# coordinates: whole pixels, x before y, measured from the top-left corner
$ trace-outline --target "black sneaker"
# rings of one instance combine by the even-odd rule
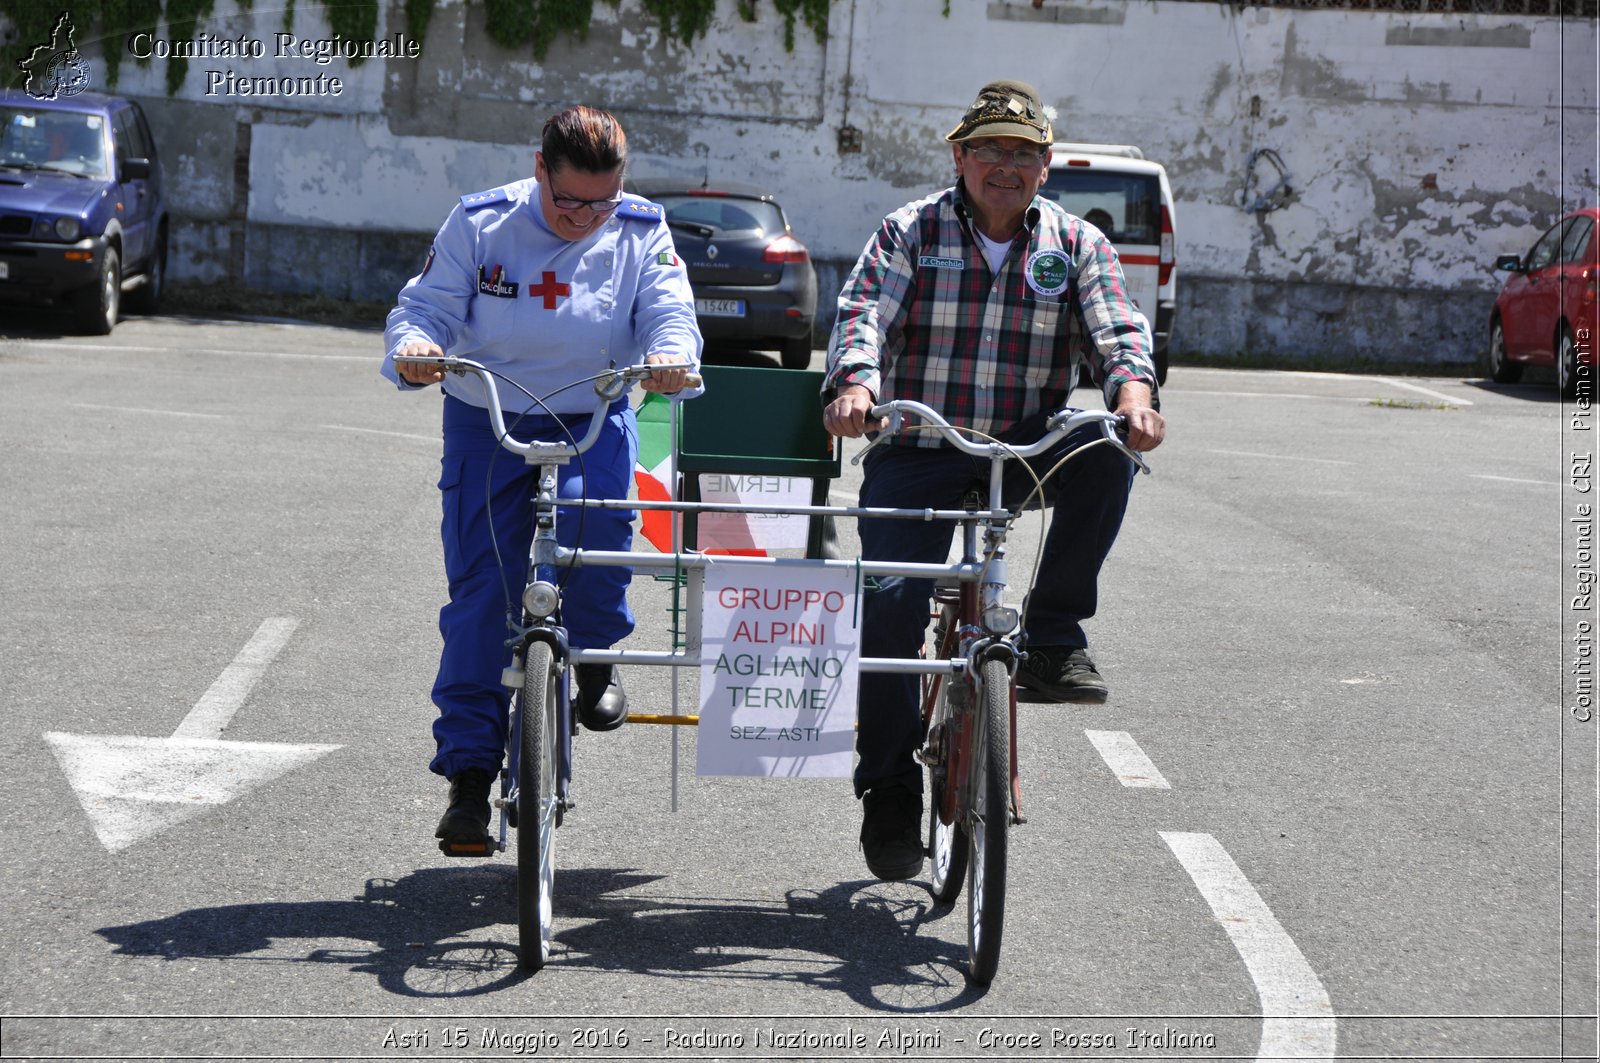
[[[436,828],[440,851],[449,856],[490,856],[493,851],[493,843],[487,830],[490,817],[489,795],[495,778],[494,773],[481,769],[466,769],[450,780],[450,805]]]
[[[578,719],[585,728],[592,731],[608,731],[621,726],[625,721],[627,713],[627,700],[618,670],[613,665],[577,664],[574,670],[577,692],[575,698]]]
[[[902,785],[889,784],[868,790],[862,798],[864,811],[860,840],[869,870],[875,877],[888,881],[908,880],[918,874],[923,866],[924,850],[921,838],[922,794]]]
[[[1016,674],[1018,686],[1042,695],[1049,701],[1078,703],[1104,703],[1109,695],[1109,688],[1083,647],[1053,646],[1030,647]]]

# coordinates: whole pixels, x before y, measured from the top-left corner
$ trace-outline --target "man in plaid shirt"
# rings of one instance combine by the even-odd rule
[[[952,423],[1025,445],[1043,436],[1046,417],[1065,405],[1082,357],[1111,409],[1127,418],[1127,442],[1134,450],[1153,450],[1163,439],[1149,326],[1127,293],[1116,252],[1103,234],[1037,193],[1048,173],[1053,129],[1034,87],[1002,80],[985,86],[952,133],[956,186],[892,212],[869,242],[840,295],[824,387],[826,428],[834,435],[854,438],[882,427],[867,416],[873,405],[893,399],[916,399],[943,413]],[[1111,447],[1096,447],[1067,463],[1046,486],[1048,499],[1057,500],[1036,582],[1022,616],[1028,654],[1017,682],[1047,701],[1103,702],[1109,690],[1087,654],[1082,622],[1095,613],[1098,575],[1121,526],[1135,469],[1130,459]],[[862,674],[855,791],[865,805],[861,841],[870,871],[883,880],[909,879],[922,869],[922,776],[912,756],[922,740],[917,675]],[[966,488],[987,478],[987,462],[960,454],[933,433],[903,433],[866,454],[862,506],[958,509]],[[930,579],[881,578],[865,597],[862,656],[914,658],[925,637],[932,586]],[[948,554],[952,524],[862,519],[860,531],[863,559],[942,563]],[[1031,463],[1040,474],[1100,430],[1090,426]],[[1022,498],[1031,487],[1027,472],[1011,463],[1006,497]]]

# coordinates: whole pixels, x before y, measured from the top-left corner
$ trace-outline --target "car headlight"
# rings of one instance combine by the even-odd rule
[[[62,240],[71,241],[78,239],[81,229],[79,219],[70,217],[64,217],[56,220],[53,227],[56,236]]]

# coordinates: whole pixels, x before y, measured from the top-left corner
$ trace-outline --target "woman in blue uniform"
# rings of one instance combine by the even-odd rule
[[[697,366],[701,346],[691,290],[659,206],[623,192],[626,138],[614,116],[580,105],[547,120],[532,178],[462,197],[439,230],[422,271],[403,288],[387,323],[383,374],[405,391],[443,384],[442,533],[450,599],[439,615],[444,646],[434,691],[436,753],[429,768],[450,780],[449,806],[435,833],[447,855],[488,855],[489,793],[503,757],[509,698],[499,679],[505,663],[507,585],[520,592],[532,533],[529,502],[534,471],[498,447],[487,416],[484,389],[475,377],[446,376],[433,366],[396,366],[392,357],[457,355],[477,361],[543,399],[538,404],[502,381],[498,393],[516,437],[558,440],[585,434],[595,397],[585,380],[609,366],[648,363],[664,367],[641,386],[650,391],[686,397],[685,374]],[[563,615],[574,648],[606,649],[629,634],[635,625],[624,594],[631,575],[625,568],[575,568],[564,588]],[[560,497],[627,498],[638,447],[635,417],[625,397],[610,406],[600,438],[582,460],[561,467]],[[612,730],[626,719],[626,697],[614,666],[579,664],[575,669],[577,717],[589,730]],[[557,528],[562,545],[609,551],[631,549],[631,512],[562,509]]]

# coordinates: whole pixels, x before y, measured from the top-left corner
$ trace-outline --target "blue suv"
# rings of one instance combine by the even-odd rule
[[[126,292],[130,309],[151,314],[159,306],[166,266],[169,223],[156,148],[145,116],[135,101],[88,92],[46,101],[17,90],[0,90],[0,300],[37,306],[64,305],[84,333],[103,335],[113,331]]]

